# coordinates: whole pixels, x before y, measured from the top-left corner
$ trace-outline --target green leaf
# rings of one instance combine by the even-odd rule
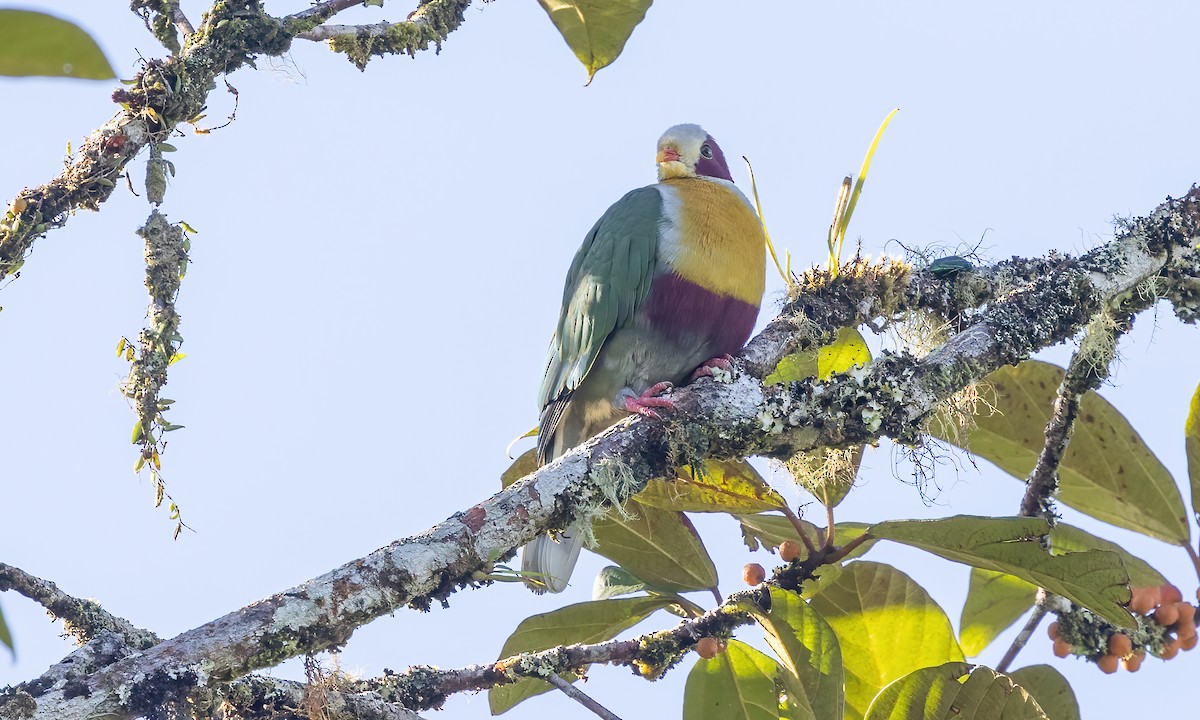
[[[0,11],[0,75],[25,76],[71,77],[85,79],[110,79],[116,76],[96,41],[77,25],[44,13],[20,10],[4,9]]]
[[[1200,385],[1198,385],[1195,393],[1192,398],[1188,415],[1185,424],[1185,449],[1191,488],[1191,500],[1193,512],[1196,516],[1198,522],[1200,522]]]
[[[949,619],[928,593],[902,572],[890,566],[868,561],[857,561],[847,565],[839,577],[810,601],[811,607],[821,614],[836,634],[841,649],[845,672],[845,719],[852,720],[862,719],[874,696],[887,684],[915,670],[946,662],[963,660],[963,654],[956,641]]]
[[[950,560],[981,568],[1008,573],[1082,605],[1119,627],[1136,627],[1134,619],[1123,606],[1130,600],[1129,577],[1120,556],[1113,551],[1094,550],[1056,555],[1048,554],[1039,544],[1037,538],[1049,532],[1049,522],[1040,518],[999,518],[957,516],[945,519],[888,521],[871,526],[867,532],[878,538],[891,540],[922,549]]]
[[[979,655],[1002,631],[1011,625],[1033,606],[1036,600],[1037,586],[1006,573],[972,567],[968,593],[960,618],[960,642],[964,652],[969,657]]]
[[[669,599],[653,597],[630,598],[584,602],[567,606],[551,612],[531,616],[522,621],[503,646],[498,659],[504,659],[517,654],[542,650],[566,644],[599,642],[611,639],[670,603]],[[489,691],[489,706],[493,715],[502,713],[528,698],[552,690],[553,686],[542,680],[529,678],[513,684],[493,687]],[[573,682],[575,676],[567,672],[562,678]]]
[[[576,56],[587,68],[589,85],[598,70],[612,63],[619,56],[635,27],[643,20],[653,0],[539,0],[539,2]]]
[[[770,487],[754,467],[743,459],[733,460],[705,460],[702,472],[693,475],[690,467],[684,466],[679,469],[677,477],[672,479],[654,478],[634,498],[641,504],[669,510],[697,512],[751,513],[785,507],[787,502]]]
[[[817,720],[842,717],[844,704],[843,684],[844,676],[841,654],[836,635],[820,614],[794,592],[772,587],[770,612],[764,612],[757,604],[746,602],[742,608],[753,616],[765,630],[767,643],[780,659],[789,700],[791,717]]]
[[[593,551],[611,560],[652,586],[673,592],[708,589],[717,586],[717,571],[694,526],[683,513],[627,502],[625,506],[628,518],[615,511],[592,524],[597,545]]]
[[[635,576],[622,568],[615,566],[605,566],[598,574],[593,585],[592,600],[603,600],[622,595],[626,595],[646,590],[646,584]]]
[[[1009,673],[1009,677],[1032,696],[1050,720],[1080,720],[1080,711],[1077,699],[1068,681],[1057,669],[1048,665],[1033,665]]]
[[[1107,550],[1115,552],[1120,556],[1128,573],[1131,586],[1138,587],[1157,587],[1169,582],[1164,576],[1143,560],[1133,555],[1116,543],[1096,536],[1076,527],[1059,522],[1050,533],[1051,550],[1055,555],[1084,550]]]
[[[780,716],[776,679],[781,669],[773,659],[750,646],[736,640],[729,640],[727,649],[712,659],[699,659],[688,676],[685,691],[683,714],[684,720],[777,720]]]
[[[1060,488],[1057,497],[1060,502],[1103,521],[1174,544],[1185,544],[1191,539],[1182,497],[1174,479],[1120,412],[1096,393],[1089,391],[1082,397],[1072,439],[1059,468]],[[1060,367],[1038,361],[1026,361],[1017,366],[1001,368],[987,376],[986,383],[992,388],[997,412],[977,414],[971,427],[959,433],[944,420],[931,422],[930,433],[986,459],[1023,481],[1034,467],[1044,441],[1044,429],[1064,373]]]
[[[889,685],[872,702],[866,716],[867,720],[1033,720],[1047,720],[1047,716],[1032,697],[1005,675],[985,667],[953,662],[916,671]],[[964,683],[959,680],[964,675],[968,675]]]
[[[15,659],[15,647],[10,630],[9,629],[4,618],[2,610],[0,610],[0,643],[9,649],[10,652]]]
[[[536,454],[536,449],[530,449],[518,457],[502,475],[501,478],[502,488],[506,488],[517,480],[533,472],[538,469]]]

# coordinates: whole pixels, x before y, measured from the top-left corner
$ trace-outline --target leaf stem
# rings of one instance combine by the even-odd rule
[[[1183,542],[1182,546],[1188,554],[1196,570],[1198,578],[1200,578],[1200,556],[1197,552],[1188,542]]]
[[[814,557],[817,553],[817,549],[812,541],[808,536],[805,528],[800,518],[793,512],[789,506],[785,503],[782,508],[785,515],[797,532],[806,548],[809,557]]]
[[[853,539],[843,546],[828,554],[824,559],[823,564],[831,564],[839,562],[861,545],[869,540],[875,539],[873,536],[866,532]]]

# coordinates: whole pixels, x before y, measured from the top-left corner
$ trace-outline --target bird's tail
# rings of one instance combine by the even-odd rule
[[[546,533],[524,546],[522,553],[522,572],[527,573],[525,582],[534,592],[541,593],[547,592],[560,593],[566,588],[578,558],[582,544],[578,527],[573,526],[555,538]]]

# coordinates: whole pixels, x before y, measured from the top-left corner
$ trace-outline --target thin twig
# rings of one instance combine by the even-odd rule
[[[573,685],[567,682],[556,674],[552,674],[545,679],[565,694],[578,702],[604,720],[621,720],[620,718],[605,708],[592,698]]]
[[[1000,672],[1006,672],[1018,654],[1025,645],[1047,612],[1046,606],[1048,594],[1044,589],[1039,588],[1033,612],[1026,623],[1000,661],[995,669]]]
[[[824,564],[832,564],[841,561],[857,548],[864,543],[875,538],[868,533],[863,533],[848,542],[843,546],[834,550],[825,556],[823,559]]]

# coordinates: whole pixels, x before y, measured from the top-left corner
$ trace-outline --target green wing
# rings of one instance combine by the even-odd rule
[[[544,408],[540,430],[539,449],[548,443],[571,393],[577,389],[592,367],[605,341],[614,331],[631,323],[638,307],[647,295],[654,276],[659,225],[662,215],[662,196],[657,188],[650,186],[632,191],[609,208],[587,235],[568,272],[559,322],[550,346],[547,365],[539,396],[539,405]]]

